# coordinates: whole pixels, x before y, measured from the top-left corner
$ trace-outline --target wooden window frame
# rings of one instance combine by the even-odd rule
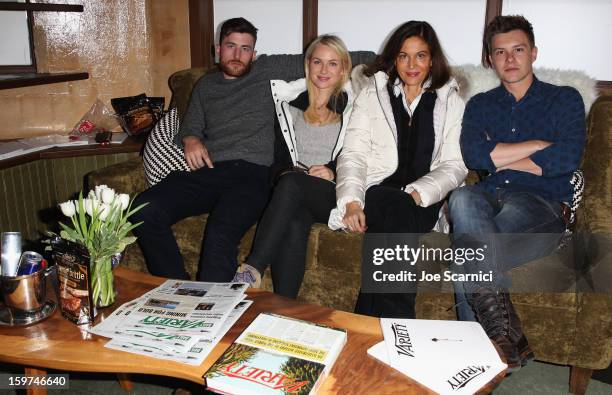
[[[14,2],[4,2],[0,3],[0,11],[25,11],[27,16],[27,20],[29,40],[29,46],[31,65],[8,65],[0,66],[0,89],[9,89],[37,85],[76,80],[87,79],[89,74],[85,72],[71,73],[37,73],[37,66],[35,54],[35,45],[33,37],[33,12],[83,12],[83,5],[58,4],[44,3],[31,3],[29,0],[24,3]]]
[[[28,31],[28,36],[30,59],[31,65],[0,65],[0,74],[36,73],[37,69],[33,37],[33,14],[32,10],[25,9],[27,5],[32,5],[29,0],[25,0],[25,3],[0,3],[0,11],[26,11],[26,20]]]
[[[189,9],[191,60],[191,67],[211,67],[214,63],[214,0],[189,0]],[[304,49],[318,34],[318,0],[302,0],[302,9],[303,31],[302,42]],[[484,28],[497,16],[502,15],[503,0],[487,0],[484,22]],[[597,80],[597,88],[601,90],[612,88],[612,81],[607,81]],[[486,51],[483,44],[481,59],[482,64],[485,64]]]

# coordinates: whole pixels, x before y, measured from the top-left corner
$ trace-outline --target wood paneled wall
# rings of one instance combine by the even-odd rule
[[[53,229],[56,225],[56,220],[64,218],[57,207],[58,203],[75,197],[84,187],[84,176],[91,171],[117,163],[123,162],[137,155],[137,153],[124,153],[118,154],[68,158],[39,160],[6,169],[0,170],[0,231],[21,231],[24,239],[36,241],[45,230]]]

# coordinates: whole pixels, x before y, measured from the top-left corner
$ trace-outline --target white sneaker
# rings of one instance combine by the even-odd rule
[[[254,267],[250,265],[246,264],[241,264],[238,269],[233,279],[233,282],[239,282],[248,283],[251,288],[261,288],[262,277],[258,270]]]

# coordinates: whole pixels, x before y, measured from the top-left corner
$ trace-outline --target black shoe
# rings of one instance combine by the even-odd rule
[[[523,334],[517,343],[517,350],[519,354],[521,366],[524,366],[531,361],[535,359],[535,356],[528,343],[526,338],[524,334]]]
[[[512,372],[518,370],[531,359],[533,359],[533,354],[522,331],[520,321],[514,310],[508,294],[500,291],[496,291],[486,288],[480,288],[474,293],[468,296],[468,301],[473,308],[480,323],[490,339],[494,341],[501,350],[505,357],[508,367],[507,371]]]

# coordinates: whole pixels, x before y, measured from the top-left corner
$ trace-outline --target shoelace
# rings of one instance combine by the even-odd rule
[[[505,310],[502,306],[504,305],[504,296],[499,293],[487,293],[485,294],[479,294],[475,298],[475,303],[477,315],[481,324],[489,336],[492,337],[500,334],[504,336],[508,336],[509,321],[507,311],[504,315]],[[486,309],[481,308],[485,301],[485,300],[492,297],[495,299],[494,309],[490,309],[491,305],[489,304]]]

